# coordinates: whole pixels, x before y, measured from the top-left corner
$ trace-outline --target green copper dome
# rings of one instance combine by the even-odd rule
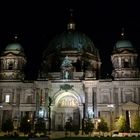
[[[23,47],[18,43],[10,43],[12,44],[8,44],[5,49],[2,53],[2,55],[8,55],[6,54],[10,53],[21,56],[25,56]]]
[[[115,45],[115,49],[120,49],[123,48],[121,49],[125,48],[124,49],[128,48],[132,48],[133,50],[133,46],[129,40],[119,40]]]
[[[5,51],[23,51],[23,49],[21,45],[17,43],[14,43],[10,44],[6,46]]]
[[[57,36],[52,40],[48,46],[47,50],[45,52],[45,56],[47,52],[47,54],[50,54],[56,51],[56,50],[59,51],[78,51],[80,53],[87,52],[93,54],[97,56],[98,55],[98,51],[95,47],[92,41],[84,34],[74,30],[68,30]]]

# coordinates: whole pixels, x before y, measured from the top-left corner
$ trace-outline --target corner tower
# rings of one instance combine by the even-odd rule
[[[138,54],[134,47],[130,41],[125,39],[124,34],[124,32],[122,32],[121,35],[122,39],[118,41],[117,42],[114,47],[113,53],[112,54],[111,59],[113,66],[112,76],[113,76],[115,80],[119,80],[120,78],[120,80],[124,79],[122,80],[128,79],[139,78],[139,69],[137,64]]]
[[[23,80],[24,78],[24,72],[23,70],[26,63],[26,60],[23,48],[22,47],[19,43],[10,43],[12,44],[8,44],[5,49],[2,53],[0,59],[0,65],[1,63],[0,72],[0,80]]]

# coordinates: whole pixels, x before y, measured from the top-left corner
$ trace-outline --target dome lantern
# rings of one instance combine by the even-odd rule
[[[73,9],[70,9],[70,17],[69,21],[67,25],[67,30],[75,30],[75,27],[76,25],[74,21],[73,13]]]

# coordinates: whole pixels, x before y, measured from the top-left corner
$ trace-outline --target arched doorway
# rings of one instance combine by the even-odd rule
[[[53,128],[56,130],[63,130],[65,129],[65,125],[67,121],[71,122],[72,125],[75,126],[79,127],[80,125],[80,115],[79,106],[79,102],[77,98],[71,94],[66,94],[65,96],[61,96],[55,105],[54,109],[53,110],[53,123],[52,121],[53,125]]]

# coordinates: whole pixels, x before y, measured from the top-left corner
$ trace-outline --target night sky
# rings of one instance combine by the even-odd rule
[[[121,29],[123,26],[126,38],[130,40],[136,49],[140,52],[140,21],[139,23],[140,15],[140,10],[138,0],[132,0],[131,2],[127,0],[121,0],[123,1],[115,0],[110,1],[104,0],[99,0],[89,1],[87,0],[84,2],[74,0],[63,2],[53,1],[49,2],[49,1],[40,2],[39,0],[35,2],[18,2],[13,0],[12,2],[6,1],[4,3],[0,2],[0,53],[5,48],[8,43],[13,42],[14,38],[14,35],[18,35],[18,42],[23,46],[28,62],[25,69],[26,75],[26,79],[36,79],[37,75],[40,65],[43,52],[47,46],[50,40],[56,35],[61,33],[66,30],[68,19],[70,14],[68,9],[74,9],[74,17],[76,22],[76,26],[77,30],[86,34],[94,43],[95,47],[99,49],[100,55],[102,62],[102,75],[104,78],[107,73],[111,73],[111,60],[110,56],[112,52],[114,44],[120,39]]]

